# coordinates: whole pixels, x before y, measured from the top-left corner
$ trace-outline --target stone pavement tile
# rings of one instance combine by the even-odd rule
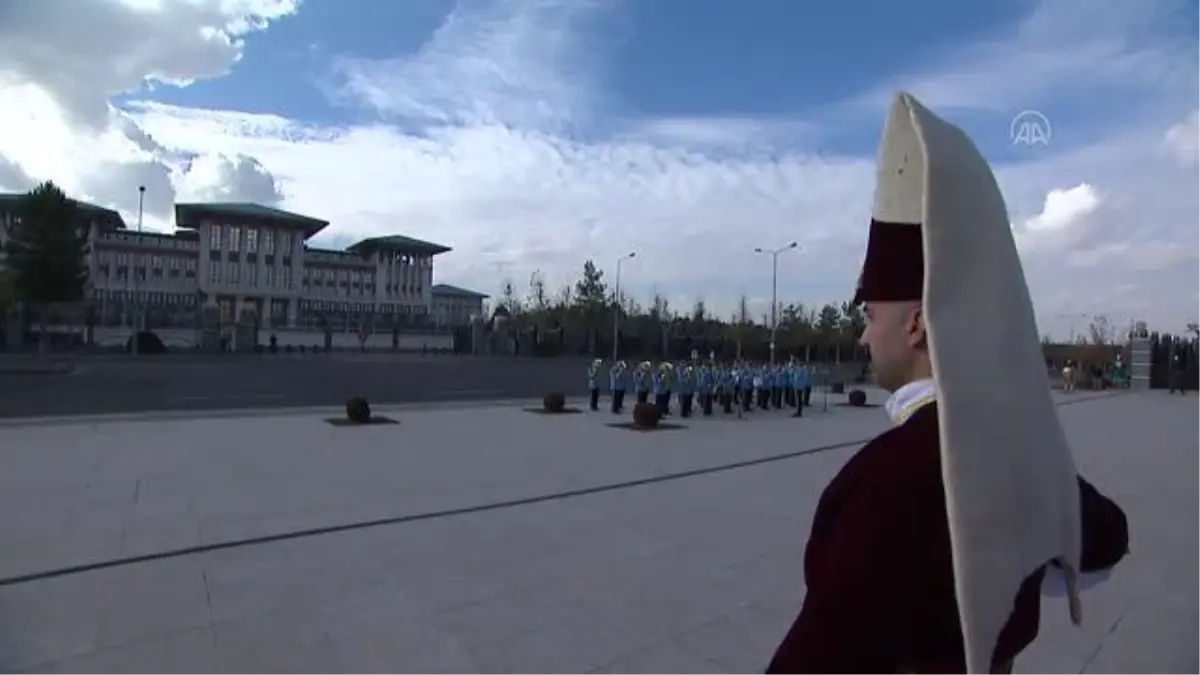
[[[667,638],[704,624],[747,604],[749,599],[764,592],[759,580],[717,569],[708,568],[701,563],[661,556],[652,564],[628,569],[624,579],[610,581],[606,585],[589,589],[588,607],[615,617],[635,627],[641,633],[656,639]]]
[[[291,672],[322,673],[343,671],[345,667],[335,641],[311,608],[298,605],[268,613],[260,614],[214,624],[217,672]]]
[[[213,621],[218,623],[269,612],[304,600],[314,589],[307,578],[296,573],[291,566],[293,559],[289,550],[282,546],[266,546],[216,551],[201,557]]]
[[[547,626],[488,646],[472,646],[469,650],[483,672],[523,672],[536,673],[583,672],[591,670],[652,644],[654,640],[629,622],[592,611],[582,607],[576,612],[562,617]]]
[[[208,625],[210,618],[202,572],[195,559],[159,560],[134,567],[114,568],[0,588],[0,666],[17,669],[85,654],[104,647],[117,646],[163,634]]]
[[[680,635],[675,641],[687,651],[711,661],[729,672],[763,672],[783,635],[774,633],[769,626],[764,625],[761,614],[749,608],[743,608]]]
[[[214,621],[220,622],[298,605],[310,606],[340,598],[368,588],[382,586],[388,577],[388,559],[375,555],[372,547],[344,545],[353,540],[344,534],[331,535],[217,551],[201,555]]]
[[[339,597],[308,605],[304,610],[322,632],[336,639],[379,633],[398,643],[414,642],[431,630],[434,615],[429,608],[411,600],[404,590],[386,582],[379,582],[372,586],[344,594]]]
[[[215,634],[211,628],[203,627],[178,632],[120,646],[101,649],[81,656],[37,665],[22,672],[55,673],[183,673],[216,672],[221,665],[217,658]]]
[[[589,672],[596,673],[649,673],[680,674],[701,673],[712,674],[732,672],[705,658],[696,654],[674,640],[661,642],[623,657]]]
[[[194,547],[202,543],[203,539],[199,523],[195,519],[171,513],[157,514],[143,511],[130,516],[123,521],[120,539],[122,557],[132,557]]]
[[[429,610],[437,612],[449,610],[482,601],[505,592],[509,587],[504,580],[491,576],[480,574],[464,565],[448,562],[442,565],[397,567],[389,570],[387,580],[402,590],[409,601]]]
[[[335,640],[334,647],[345,666],[343,671],[359,673],[463,673],[480,672],[480,668],[469,652],[454,639],[443,634],[430,631],[415,642],[398,642],[381,633],[362,634]]]

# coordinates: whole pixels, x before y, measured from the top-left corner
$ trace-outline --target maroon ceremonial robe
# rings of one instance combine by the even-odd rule
[[[807,589],[799,615],[772,658],[767,673],[827,673],[966,672],[966,663],[954,585],[952,555],[941,467],[936,403],[926,404],[906,421],[877,437],[851,458],[820,496],[803,562]],[[1093,571],[1113,566],[1127,551],[1127,526],[1122,511],[1080,478],[1083,513],[1083,571]],[[1000,636],[993,658],[994,671],[1007,670],[1013,658],[1037,637],[1040,611],[1040,589],[1045,569],[1032,570],[1017,594],[1014,610]]]

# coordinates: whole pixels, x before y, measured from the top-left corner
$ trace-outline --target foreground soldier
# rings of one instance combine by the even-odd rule
[[[589,392],[589,406],[591,411],[598,411],[598,406],[600,393],[598,377],[603,361],[600,359],[594,359],[590,365],[588,370],[587,385]]]
[[[772,381],[773,385],[772,394],[772,405],[777,410],[782,409],[783,405],[783,395],[787,385],[786,380],[787,375],[786,368],[780,365],[772,366]]]
[[[792,395],[792,402],[794,405],[793,417],[803,417],[805,385],[806,386],[804,378],[807,372],[805,368],[801,366],[795,366],[792,371],[789,384]]]
[[[679,401],[681,417],[686,418],[690,417],[693,407],[693,401],[695,381],[695,368],[689,364],[679,369],[679,375],[677,379],[676,386]]]
[[[643,361],[636,368],[633,375],[633,382],[635,393],[637,403],[644,403],[648,401],[650,388],[651,364],[647,361]]]
[[[740,384],[741,390],[740,394],[741,412],[749,413],[752,409],[754,396],[756,389],[756,371],[748,364],[743,364],[740,369]]]
[[[708,417],[712,415],[713,401],[715,384],[713,372],[710,365],[705,364],[700,367],[697,378],[697,388],[700,399],[699,400],[703,416]]]
[[[627,366],[625,361],[621,360],[615,363],[610,370],[610,389],[612,397],[611,406],[611,412],[615,414],[622,412],[625,392],[625,371]]]
[[[1042,579],[1048,564],[1065,577],[1072,619],[1079,622],[1078,573],[1114,566],[1127,551],[1127,525],[1122,510],[1078,477],[1046,383],[1033,311],[1000,192],[987,164],[963,132],[939,119],[906,94],[893,104],[880,153],[873,219],[856,301],[866,302],[867,324],[863,337],[881,386],[893,392],[886,408],[895,425],[852,457],[821,495],[803,561],[807,590],[800,613],[769,664],[768,672],[1010,672],[1013,659],[1037,637]]]
[[[720,399],[722,411],[724,415],[732,414],[735,401],[735,393],[737,386],[737,378],[735,372],[729,366],[721,365],[719,370],[717,387]]]

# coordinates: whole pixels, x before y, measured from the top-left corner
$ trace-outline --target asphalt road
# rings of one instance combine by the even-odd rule
[[[526,398],[537,401],[547,392],[581,393],[586,374],[587,359],[556,359],[343,355],[307,359],[289,358],[144,357],[137,361],[126,358],[76,360],[71,374],[0,374],[0,418],[168,411],[340,406],[351,396],[362,396],[377,404]]]

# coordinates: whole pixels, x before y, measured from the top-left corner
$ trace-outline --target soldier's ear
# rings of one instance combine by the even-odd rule
[[[915,348],[920,349],[926,348],[927,340],[926,326],[925,326],[922,307],[919,304],[910,309],[907,329],[910,345]]]

